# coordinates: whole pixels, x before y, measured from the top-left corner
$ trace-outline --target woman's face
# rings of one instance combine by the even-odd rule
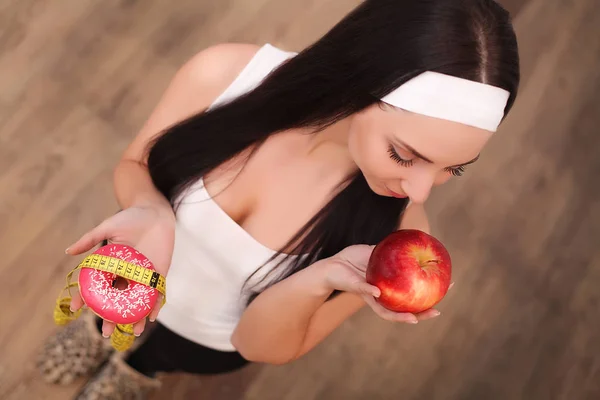
[[[476,160],[480,152],[493,133],[485,130],[450,121],[430,117],[405,111],[383,103],[374,105],[353,116],[351,121],[348,142],[350,154],[364,175],[369,185],[374,192],[383,196],[408,197],[415,203],[424,203],[432,187],[444,183],[453,176],[460,176],[466,166]]]

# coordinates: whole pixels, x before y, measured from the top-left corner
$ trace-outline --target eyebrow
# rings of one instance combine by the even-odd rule
[[[427,162],[432,164],[435,163],[420,153],[409,145],[404,142],[400,140],[396,141],[403,146],[410,152],[417,157],[422,159]],[[475,158],[467,162],[460,164],[452,166],[453,167],[458,167],[465,166],[471,164],[475,162],[479,159],[480,155],[479,153]]]

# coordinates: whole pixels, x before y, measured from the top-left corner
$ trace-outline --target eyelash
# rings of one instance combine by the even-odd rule
[[[388,148],[388,152],[391,159],[395,161],[399,164],[405,167],[409,167],[413,165],[413,160],[406,160],[400,157],[394,148],[393,145],[390,144]]]
[[[460,166],[458,167],[450,168],[446,168],[446,171],[455,176],[459,177],[463,175],[465,168],[464,166]]]
[[[391,159],[399,164],[404,167],[409,167],[413,165],[413,160],[406,160],[400,157],[391,143],[388,149],[388,153]],[[446,171],[454,176],[462,176],[464,172],[465,168],[463,165],[458,167],[449,167],[444,170]]]

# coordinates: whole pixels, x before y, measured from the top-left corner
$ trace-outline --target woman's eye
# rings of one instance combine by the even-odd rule
[[[464,166],[461,166],[457,167],[448,168],[445,170],[454,176],[462,176],[464,172],[465,168]]]
[[[388,153],[391,159],[395,161],[399,164],[405,167],[408,167],[412,165],[413,161],[412,159],[410,160],[404,159],[398,154],[393,145],[390,144],[388,148]]]
[[[414,159],[405,159],[400,156],[393,145],[391,143],[388,148],[388,153],[390,158],[399,164],[405,167],[409,167],[413,165]],[[451,167],[445,168],[445,171],[451,174],[451,175],[459,177],[462,176],[465,170],[465,166],[460,166],[456,167]]]

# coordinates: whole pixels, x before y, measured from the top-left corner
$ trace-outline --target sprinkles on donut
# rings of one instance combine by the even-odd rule
[[[79,272],[79,290],[83,300],[90,310],[103,319],[118,324],[133,324],[147,317],[155,306],[160,294],[157,289],[138,282],[120,277],[113,273],[92,268],[84,265]],[[131,246],[119,244],[108,244],[96,250],[93,254],[101,255],[119,259],[150,270],[156,270],[150,260]]]

